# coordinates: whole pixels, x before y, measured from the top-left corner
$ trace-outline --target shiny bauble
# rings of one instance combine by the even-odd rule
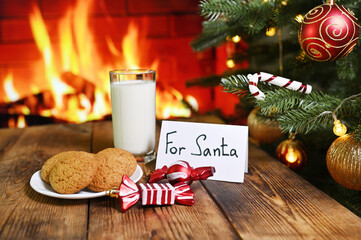
[[[280,139],[283,135],[276,121],[270,119],[264,120],[262,120],[257,117],[257,113],[259,110],[259,108],[256,108],[252,110],[247,119],[247,124],[249,128],[249,132],[252,138],[253,138],[260,143],[269,144],[274,142]]]
[[[338,138],[332,143],[327,152],[326,161],[328,170],[333,179],[340,185],[349,189],[356,190],[361,190],[361,144],[355,139],[353,135],[347,134],[343,136]]]
[[[293,139],[288,139],[283,141],[278,145],[278,146],[276,150],[276,155],[278,160],[280,161],[289,168],[295,171],[297,171],[303,168],[306,164],[308,159],[307,154],[302,143],[300,141]]]
[[[348,55],[352,51],[358,40],[359,32],[359,26],[356,19],[351,11],[343,6],[335,4],[323,4],[312,9],[306,14],[302,23],[298,36],[301,47],[310,58],[317,61],[333,61]]]
[[[185,161],[180,160],[178,161],[177,161],[168,168],[167,177],[168,181],[173,185],[180,182],[183,182],[189,185],[192,183],[191,177],[192,167]]]

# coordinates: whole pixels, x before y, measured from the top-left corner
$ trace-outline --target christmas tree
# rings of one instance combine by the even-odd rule
[[[249,46],[248,50],[229,57],[233,62],[248,60],[251,65],[245,69],[231,68],[216,78],[212,76],[213,83],[221,85],[224,91],[238,95],[244,109],[250,106],[259,108],[257,115],[265,121],[275,122],[292,143],[296,137],[305,144],[308,151],[308,165],[299,172],[303,176],[361,216],[361,203],[360,199],[361,181],[361,111],[361,50],[359,40],[359,24],[357,19],[361,19],[361,2],[348,0],[332,1],[270,0],[201,0],[200,5],[201,16],[204,16],[203,31],[192,43],[193,50],[200,51],[219,46],[235,36],[239,37]],[[262,146],[267,150],[274,151],[275,145]],[[274,37],[270,38],[265,34],[272,35],[273,31]]]

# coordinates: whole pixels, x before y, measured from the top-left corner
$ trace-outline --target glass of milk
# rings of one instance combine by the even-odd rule
[[[112,118],[114,141],[114,146],[131,152],[138,160],[149,162],[155,158],[156,120],[155,110],[156,72],[152,70],[144,69],[126,69],[124,70],[115,70],[110,72],[111,99],[112,111]]]

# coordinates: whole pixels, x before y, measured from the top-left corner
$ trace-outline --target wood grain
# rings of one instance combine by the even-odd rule
[[[89,239],[113,239],[122,236],[123,239],[219,239],[223,238],[228,239],[237,239],[238,237],[227,220],[199,182],[194,182],[192,187],[196,197],[194,207],[180,205],[143,207],[139,202],[134,206],[124,213],[122,213],[117,199],[104,198],[90,200],[89,220]],[[94,123],[93,138],[93,149],[97,151],[112,146],[111,122]],[[142,168],[145,173],[154,169],[154,162],[148,164],[138,163]],[[144,175],[140,182],[147,182]],[[157,132],[159,137],[159,126]]]
[[[339,204],[334,200],[319,190],[261,150],[250,144],[249,161],[249,172],[245,177],[244,184],[224,183],[213,181],[203,181],[204,185],[215,199],[225,213],[230,219],[235,228],[243,239],[330,239],[358,239],[361,235],[361,219]]]
[[[223,238],[228,239],[237,239],[238,237],[233,230],[214,203],[210,198],[200,183],[195,183],[191,185],[196,195],[196,201],[194,206],[183,206],[179,205],[165,206],[151,206],[145,207],[138,203],[123,214],[120,210],[119,204],[117,199],[110,199],[104,198],[100,200],[90,200],[89,230],[89,239],[114,239],[120,236],[123,239],[219,239]]]
[[[241,184],[207,180],[193,183],[192,188],[195,193],[195,203],[192,207],[179,205],[142,207],[139,202],[123,214],[120,210],[118,200],[107,197],[85,200],[65,200],[47,197],[37,193],[29,185],[30,176],[39,169],[47,159],[57,153],[70,150],[78,150],[96,152],[113,145],[111,122],[106,121],[76,125],[65,125],[59,124],[21,129],[0,129],[0,239],[361,239],[361,219],[258,148],[250,144],[249,153],[249,172],[245,177],[245,182]],[[154,162],[147,164],[139,163],[145,173],[154,169]],[[146,181],[144,176],[141,181]]]
[[[114,147],[113,140],[112,122],[110,121],[104,121],[100,122],[94,122],[92,126],[92,153],[96,153],[107,148]]]
[[[6,138],[1,138],[0,143],[2,150],[0,158],[0,181],[1,186],[0,193],[0,210],[1,214],[0,223],[0,239],[38,239],[42,238],[63,239],[77,239],[86,238],[88,206],[87,205],[87,200],[63,200],[47,197],[37,193],[29,186],[29,181],[33,173],[39,170],[44,162],[50,157],[58,152],[70,150],[77,150],[90,151],[90,145],[91,131],[90,124],[82,125],[49,125],[37,127],[30,127],[20,131],[0,130],[0,136],[6,135]]]

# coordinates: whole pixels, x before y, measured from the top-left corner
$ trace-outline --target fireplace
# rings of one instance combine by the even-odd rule
[[[109,87],[108,72],[113,69],[128,68],[149,68],[157,70],[157,118],[161,119],[173,117],[188,117],[196,111],[202,113],[214,110],[219,93],[212,88],[186,87],[186,82],[192,79],[214,74],[219,61],[224,62],[222,55],[219,59],[214,49],[203,52],[194,52],[189,44],[201,30],[202,19],[199,15],[198,1],[190,0],[171,0],[167,1],[153,0],[87,0],[61,0],[14,0],[10,1],[0,0],[0,103],[1,127],[12,127],[51,122],[65,122],[76,123],[107,118],[111,112],[109,97]]]

